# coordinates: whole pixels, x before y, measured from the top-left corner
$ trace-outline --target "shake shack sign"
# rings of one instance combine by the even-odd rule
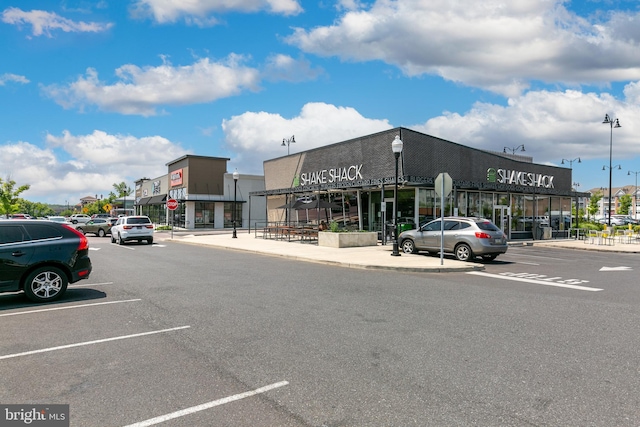
[[[358,165],[353,165],[345,167],[339,167],[309,172],[302,173],[294,178],[294,187],[310,185],[316,185],[337,183],[361,180],[363,179],[361,172],[362,164]]]
[[[535,173],[512,170],[489,168],[487,171],[487,181],[503,184],[545,188],[551,189],[554,188],[554,176]]]

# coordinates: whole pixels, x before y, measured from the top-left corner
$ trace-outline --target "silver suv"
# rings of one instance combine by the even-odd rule
[[[434,220],[423,225],[418,229],[405,231],[398,236],[399,245],[404,253],[416,253],[421,250],[434,254],[440,252],[442,234],[444,235],[443,248],[445,253],[453,253],[459,261],[468,261],[478,256],[487,261],[494,260],[498,255],[506,252],[508,247],[506,235],[497,226],[487,219],[474,217],[444,217],[444,233],[441,232],[441,219]]]
[[[120,244],[121,245],[128,241],[136,241],[140,242],[145,241],[149,244],[153,244],[154,227],[148,216],[124,216],[117,219],[117,222],[111,228],[111,242]]]

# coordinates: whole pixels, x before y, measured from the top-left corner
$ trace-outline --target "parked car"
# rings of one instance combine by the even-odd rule
[[[104,213],[97,213],[99,214],[95,214],[91,215],[91,219],[102,218],[107,219],[111,217],[111,215]]]
[[[149,244],[153,244],[154,227],[148,216],[125,216],[118,218],[116,224],[111,227],[111,242],[122,245],[126,242],[131,241],[136,241],[140,242],[145,241]]]
[[[11,214],[11,219],[31,219],[30,215],[26,214],[13,214],[12,216]]]
[[[104,237],[108,234],[111,234],[111,228],[115,221],[112,221],[108,218],[96,218],[91,220],[84,224],[81,224],[76,227],[76,230],[84,234],[90,233],[95,235],[99,237]]]
[[[66,290],[69,283],[73,283],[89,277],[92,267],[88,253],[89,246],[87,238],[68,225],[46,220],[17,220],[0,222],[0,292],[24,291],[27,298],[34,302],[49,302],[60,298]]]
[[[459,261],[468,261],[478,256],[487,261],[494,260],[497,256],[506,252],[508,247],[507,237],[497,226],[487,219],[474,217],[444,217],[444,233],[441,232],[442,219],[437,219],[427,223],[417,229],[405,231],[398,236],[399,245],[404,253],[416,253],[421,250],[434,254],[440,252],[442,234],[444,234],[443,247],[445,253],[453,253]]]
[[[631,217],[627,215],[611,215],[611,225],[614,226],[618,226],[630,224],[637,224],[637,221],[635,220]],[[605,216],[605,217],[598,220],[601,224],[609,224],[608,219],[609,218]]]
[[[89,215],[83,214],[74,214],[72,215],[71,215],[70,219],[73,224],[84,223],[88,222],[91,218]]]
[[[49,216],[45,218],[50,221],[66,224],[71,224],[71,222],[67,220],[68,219],[63,216]]]

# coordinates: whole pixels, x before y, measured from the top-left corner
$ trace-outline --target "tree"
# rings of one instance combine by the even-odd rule
[[[599,206],[598,205],[603,196],[603,194],[599,192],[595,192],[591,197],[589,202],[588,211],[590,218],[595,216],[597,214]]]
[[[116,191],[115,195],[119,198],[128,196],[132,194],[133,191],[124,181],[118,184],[114,183],[113,186],[114,190]]]
[[[628,194],[624,194],[619,198],[619,202],[620,204],[617,213],[623,215],[628,215],[632,202],[632,196]]]
[[[39,202],[33,202],[26,200],[22,199],[18,199],[19,210],[24,213],[26,213],[33,217],[43,217],[53,215],[55,214],[54,210],[46,204]]]
[[[17,183],[8,176],[4,182],[0,177],[0,214],[4,214],[7,218],[11,214],[18,213],[20,208],[18,195],[29,189],[31,185],[26,184],[14,189]]]

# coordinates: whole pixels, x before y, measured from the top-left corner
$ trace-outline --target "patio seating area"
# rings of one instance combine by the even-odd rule
[[[608,230],[588,230],[585,235],[584,240],[584,244],[599,245],[606,245],[613,246],[617,244],[640,244],[640,234],[631,230],[623,230],[619,229],[614,231]]]
[[[269,223],[257,224],[255,228],[255,237],[258,238],[289,241],[296,241],[304,243],[317,243],[318,237],[318,225],[304,223],[295,223],[271,222]]]

